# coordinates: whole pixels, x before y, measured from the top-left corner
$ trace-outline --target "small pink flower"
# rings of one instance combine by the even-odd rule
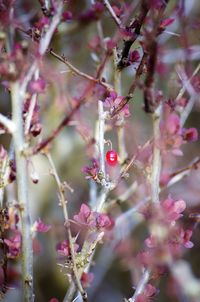
[[[106,48],[109,53],[112,53],[113,50],[116,45],[116,43],[113,39],[109,38],[107,40],[106,38],[105,45],[106,43]]]
[[[41,79],[31,81],[29,86],[32,93],[40,93],[44,92],[44,91],[46,87],[46,81],[44,79],[40,78]]]
[[[180,120],[179,116],[173,113],[171,114],[167,117],[165,124],[166,130],[169,134],[177,134],[179,131],[181,126],[180,125]]]
[[[66,257],[70,255],[70,249],[69,242],[68,240],[64,240],[63,242],[57,244],[56,248],[57,252],[60,256],[62,256]],[[76,253],[77,249],[78,251],[79,245],[75,243],[74,246],[74,250]]]
[[[19,256],[21,247],[21,235],[18,231],[14,236],[9,239],[4,239],[4,243],[6,244],[8,248],[7,257],[10,258],[17,258],[15,257]]]
[[[160,25],[160,27],[164,29],[165,28],[170,25],[174,22],[174,19],[172,18],[168,18],[164,20],[163,20]]]
[[[136,298],[135,302],[148,302],[152,301],[152,299],[157,293],[157,289],[153,286],[150,284],[146,284],[145,288],[143,292],[144,293],[139,294]]]
[[[183,129],[183,139],[188,142],[194,142],[198,140],[198,132],[196,128],[191,128],[187,129]]]
[[[111,91],[107,97],[106,98],[104,102],[104,106],[107,107],[109,107],[111,111],[112,111],[117,108],[124,99],[124,96],[119,96],[115,91]],[[123,108],[120,113],[124,116],[126,117],[130,116],[129,106],[126,104]]]
[[[167,199],[161,203],[161,207],[163,211],[164,217],[167,221],[172,222],[178,219],[182,216],[181,213],[185,210],[186,206],[185,202],[182,200],[178,200],[176,201],[170,198]]]
[[[157,242],[156,238],[154,236],[150,235],[146,240],[145,238],[145,243],[148,248],[154,248],[156,246]]]
[[[32,230],[33,232],[44,233],[48,232],[51,228],[51,225],[46,224],[43,222],[42,221],[39,217],[37,221],[36,220],[32,227]]]
[[[83,287],[85,288],[89,287],[94,278],[94,275],[91,273],[86,273],[84,271],[81,277],[81,282]]]
[[[75,221],[81,224],[88,224],[88,219],[91,213],[91,211],[89,207],[85,204],[84,203],[81,205],[80,212],[76,215],[74,217],[74,221]]]
[[[63,12],[62,16],[64,21],[68,21],[72,19],[72,12],[67,10]]]
[[[86,179],[96,179],[97,177],[97,175],[99,171],[99,163],[96,159],[92,159],[92,164],[91,166],[87,166],[83,167],[82,172],[87,174]]]
[[[130,52],[129,57],[129,63],[132,64],[139,61],[140,59],[140,55],[138,51],[136,50],[132,50],[134,51]]]
[[[113,222],[108,215],[102,213],[94,212],[96,211],[91,211],[89,207],[85,204],[82,204],[80,210],[80,212],[76,215],[74,215],[74,221],[78,223],[86,226],[90,228],[103,229],[107,229],[107,230],[111,229],[114,223]]]

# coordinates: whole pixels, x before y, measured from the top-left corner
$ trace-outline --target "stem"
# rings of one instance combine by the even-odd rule
[[[112,90],[112,87],[108,84],[104,82],[99,79],[89,75],[81,71],[73,65],[63,56],[61,56],[56,53],[51,49],[50,49],[49,53],[54,57],[56,58],[63,63],[73,72],[77,75],[84,78],[97,84],[99,84],[105,88],[109,90]]]
[[[26,158],[24,156],[23,151],[25,140],[23,128],[23,120],[22,116],[23,108],[23,98],[20,93],[20,87],[18,82],[16,82],[11,85],[12,109],[13,122],[15,123],[17,130],[13,134],[14,145],[16,161],[17,181],[17,196],[21,211],[20,211],[22,230],[22,271],[23,293],[23,302],[29,302],[34,300],[33,291],[33,270],[32,266],[33,258],[32,244],[31,233],[31,227],[29,207],[28,188],[28,178]]]
[[[160,105],[152,116],[153,120],[153,131],[154,135],[153,154],[152,165],[151,182],[152,202],[157,203],[159,202],[159,196],[160,188],[159,184],[160,182],[161,162],[161,154],[160,150],[157,146],[157,139],[161,138],[160,137],[160,125],[161,109],[161,105]]]
[[[133,297],[128,300],[130,302],[135,302],[138,295],[142,293],[144,291],[145,285],[146,285],[148,281],[150,276],[150,272],[147,270],[145,270],[143,274],[141,279],[140,280],[133,296]]]
[[[105,175],[105,165],[104,142],[104,135],[105,121],[104,114],[103,103],[102,101],[98,101],[98,106],[99,124],[99,149],[100,165],[100,169],[103,173],[104,177]]]
[[[110,14],[117,26],[120,27],[121,25],[121,21],[117,16],[114,11],[108,0],[103,0],[104,5]]]
[[[37,93],[34,93],[31,98],[29,109],[26,117],[25,124],[25,136],[27,136],[28,135],[31,124],[32,119],[36,103],[37,99]],[[39,69],[36,69],[34,78],[35,78],[36,81],[39,77]]]
[[[14,123],[8,118],[2,114],[0,112],[0,124],[2,124],[11,134],[16,131],[16,127]]]
[[[48,153],[46,155],[49,161],[50,165],[52,169],[52,172],[57,184],[59,192],[59,198],[61,205],[63,209],[63,213],[65,221],[65,224],[67,228],[67,232],[68,236],[70,250],[73,264],[73,268],[74,280],[76,285],[78,289],[81,294],[83,301],[88,301],[86,292],[84,290],[80,281],[80,279],[77,267],[76,266],[76,257],[74,249],[74,242],[71,231],[69,223],[69,217],[67,209],[67,202],[64,195],[64,188],[62,183],[60,179],[56,170],[56,168],[52,159],[51,155]],[[74,288],[75,288],[74,284],[72,284]]]
[[[123,163],[126,159],[128,155],[126,150],[125,139],[124,123],[124,119],[123,115],[120,119],[118,130],[117,132],[118,138],[119,156],[121,163]],[[117,67],[117,52],[115,47],[114,52],[114,65],[115,70],[114,75],[114,87],[117,94],[121,96],[122,95],[121,78],[121,69],[120,71]]]
[[[62,1],[61,1],[57,9],[57,11],[53,18],[49,28],[44,37],[41,39],[39,47],[39,51],[40,55],[44,55],[47,50],[48,47],[53,35],[55,31],[57,26],[59,25],[62,15],[63,5]]]

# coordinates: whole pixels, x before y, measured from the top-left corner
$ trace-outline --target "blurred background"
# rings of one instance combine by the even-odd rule
[[[100,302],[105,301],[120,301],[133,295],[133,282],[138,279],[136,257],[137,253],[144,248],[144,240],[148,234],[148,229],[140,214],[134,213],[128,213],[128,210],[146,197],[149,189],[146,183],[146,175],[142,170],[146,171],[147,165],[141,168],[136,165],[130,169],[129,178],[122,181],[118,187],[108,195],[108,202],[122,195],[137,180],[137,186],[122,205],[112,207],[109,212],[115,221],[115,228],[106,237],[103,244],[98,247],[91,270],[94,274],[94,279],[88,289],[90,301]],[[35,301],[40,302],[48,301],[54,297],[62,302],[68,287],[68,280],[65,269],[62,270],[58,264],[62,263],[56,251],[56,245],[67,238],[66,230],[63,225],[64,221],[62,210],[59,206],[58,194],[55,181],[50,172],[51,168],[45,155],[39,154],[30,159],[29,166],[30,180],[31,218],[33,223],[39,217],[46,223],[52,226],[51,230],[45,234],[38,234],[34,241],[34,284],[36,297]],[[79,211],[81,203],[88,203],[91,199],[91,191],[95,189],[98,194],[99,187],[82,172],[83,167],[90,165],[90,161],[96,154],[97,146],[90,141],[95,138],[96,129],[98,92],[97,86],[83,107],[74,115],[69,125],[63,129],[50,146],[50,152],[58,173],[62,181],[66,181],[74,191],[66,190],[66,197],[71,218]],[[200,4],[198,0],[175,1],[171,0],[166,11],[166,18],[176,19],[159,38],[159,56],[156,74],[156,87],[163,91],[165,101],[176,97],[182,86],[176,71],[176,65],[181,64],[191,75],[199,63],[200,54],[199,31]],[[108,13],[104,10],[99,12],[94,20],[90,17],[92,1],[83,1],[74,0],[69,2],[69,10],[72,15],[72,19],[61,23],[54,36],[51,46],[59,55],[64,54],[69,61],[82,71],[94,76],[97,65],[103,57],[94,39],[98,36],[97,23],[101,20],[104,39],[118,37],[116,26]],[[41,76],[46,82],[46,88],[38,97],[38,104],[40,108],[40,119],[42,126],[42,131],[39,137],[32,139],[32,147],[52,133],[80,96],[88,82],[70,72],[69,68],[48,53],[41,63]],[[143,111],[143,94],[138,87],[130,104],[130,116],[125,119],[125,141],[129,159],[138,152],[138,147],[144,145],[152,136],[152,118]],[[170,187],[162,190],[161,200],[170,195],[174,198],[180,198],[185,200],[188,206],[180,222],[192,228],[193,224],[188,217],[191,212],[200,213],[200,169],[192,169],[189,175]],[[15,4],[16,19],[20,20],[20,26],[28,30],[43,16],[38,1],[23,1],[17,0]],[[193,300],[183,295],[174,284],[170,273],[166,273],[160,280],[157,286],[161,293],[155,298],[157,302],[174,301],[189,302]],[[165,169],[165,173],[172,173],[190,164],[199,154],[199,142],[183,145],[184,156],[178,157],[171,156]],[[195,247],[185,251],[183,259],[188,261],[194,277],[200,280],[200,228],[198,224],[193,231],[192,241]],[[127,1],[119,0],[113,2],[129,20],[129,12],[133,11],[131,17],[136,16],[139,10],[139,1]],[[126,95],[132,82],[138,62],[122,70],[122,95]],[[7,116],[11,115],[10,95],[7,89],[1,84],[0,93],[0,111]],[[118,128],[116,120],[108,121],[105,139],[111,141],[114,149],[118,151],[118,145],[117,134]],[[186,122],[185,128],[194,127],[200,130],[199,115],[200,103],[198,98],[192,112]],[[0,138],[0,142],[12,156],[12,142],[9,135],[3,134]],[[21,301],[19,292],[13,289],[7,293],[3,301]],[[5,197],[10,204],[15,200],[15,188],[13,183],[8,186]],[[113,60],[111,56],[107,63],[107,81],[113,84]],[[106,167],[111,179],[115,179],[119,175],[120,165],[113,169]],[[193,79],[193,84],[198,94],[200,90],[200,78],[198,73]],[[22,33],[18,33],[16,39],[29,41],[29,37]],[[140,45],[137,41],[132,48],[140,52]],[[183,18],[178,13],[180,7],[184,7]],[[120,50],[123,44],[121,38],[117,44]],[[34,184],[31,178],[38,177],[38,183]],[[12,286],[19,286],[16,278]],[[105,144],[106,151],[110,149],[109,144]],[[20,269],[16,261],[15,268]],[[188,99],[188,93],[183,96]]]

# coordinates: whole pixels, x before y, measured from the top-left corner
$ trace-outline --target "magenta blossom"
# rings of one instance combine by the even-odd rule
[[[91,211],[89,207],[85,204],[82,204],[80,210],[80,212],[76,215],[74,217],[74,221],[80,224],[87,226],[91,228],[102,229],[108,229],[112,228],[113,224],[113,222],[108,215],[102,213],[94,212],[96,211]]]
[[[19,256],[21,248],[21,234],[19,232],[15,232],[17,233],[9,239],[4,239],[4,243],[6,244],[8,248],[7,257],[10,258],[14,259],[15,258]]]
[[[135,302],[148,302],[152,301],[152,300],[157,293],[157,289],[153,286],[150,284],[146,284],[144,291],[141,294],[137,295]]]
[[[182,132],[183,138],[185,141],[190,142],[194,142],[198,140],[198,133],[196,128],[192,128],[186,129],[184,128]]]
[[[60,256],[64,256],[66,257],[70,255],[71,254],[70,251],[70,247],[69,242],[68,240],[64,240],[63,242],[57,244],[56,248],[57,252]],[[78,244],[74,243],[74,251],[76,252],[78,250],[79,246]]]
[[[92,165],[91,166],[87,166],[83,167],[82,172],[86,174],[87,174],[86,179],[95,179],[93,180],[97,179],[97,175],[99,171],[99,162],[95,159],[94,158],[90,161],[92,161]]]
[[[42,78],[35,80],[31,81],[29,86],[30,88],[31,93],[40,93],[44,92],[44,91],[46,87],[46,81],[43,79]]]
[[[81,277],[81,283],[84,288],[85,288],[89,287],[94,278],[94,277],[93,273],[89,273],[83,272],[82,276]]]
[[[116,95],[118,94],[114,91],[110,91],[112,92],[109,92],[109,94],[106,98],[104,102],[104,106],[110,108],[110,110],[111,112],[118,107],[120,103],[124,100],[124,97],[122,96]],[[124,116],[126,117],[130,116],[130,113],[128,104],[126,104],[123,108],[120,113]]]
[[[185,201],[180,199],[181,200],[173,200],[172,198],[168,198],[161,203],[161,208],[163,212],[164,215],[164,219],[169,222],[173,222],[181,217],[182,215],[181,213],[185,210],[186,206],[186,205]]]
[[[32,230],[33,232],[44,233],[48,232],[51,228],[51,225],[46,224],[43,222],[42,221],[39,217],[37,221],[36,220],[32,227]]]

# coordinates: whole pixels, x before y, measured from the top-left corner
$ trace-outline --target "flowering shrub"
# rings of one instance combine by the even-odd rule
[[[198,228],[200,220],[199,185],[198,125],[199,95],[199,41],[197,31],[199,27],[199,1],[163,0],[90,0],[86,1],[58,0],[42,0],[34,1],[0,0],[0,109],[0,133],[1,137],[0,156],[0,300],[19,302],[48,301],[52,302],[93,301],[126,301],[130,302],[173,301],[199,301],[200,285],[198,266]]]

